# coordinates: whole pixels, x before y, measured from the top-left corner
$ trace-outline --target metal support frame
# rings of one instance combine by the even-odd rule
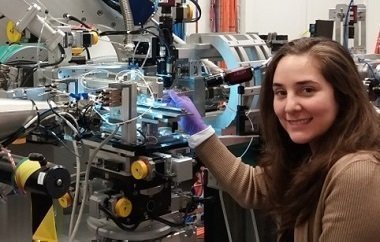
[[[187,41],[193,50],[188,58],[218,60],[223,60],[229,70],[237,67],[250,65],[251,66],[256,67],[260,66],[270,58],[271,52],[264,41],[255,33],[240,34],[232,33],[212,33],[208,34],[194,34],[189,36]],[[227,128],[234,120],[236,113],[236,108],[239,103],[238,86],[235,85],[230,87],[230,94],[227,108],[222,112],[210,114],[206,117],[206,121],[213,126],[217,133],[221,133],[223,129]],[[244,95],[243,100],[244,105],[250,109],[256,109],[258,102],[258,95]],[[258,87],[261,83],[260,77],[256,76],[252,80],[252,81],[242,84],[248,90]],[[249,91],[248,93],[258,93]]]
[[[117,83],[115,84],[113,83],[109,85],[112,88],[116,88],[121,89],[121,106],[116,107],[118,113],[119,113],[118,117],[120,122],[124,122],[130,120],[134,120],[121,125],[121,138],[125,143],[130,144],[135,144],[137,136],[136,133],[136,124],[137,122],[135,118],[137,115],[137,84],[132,82],[128,83],[122,84]]]
[[[366,53],[366,6],[363,4],[357,4],[357,14],[358,16],[357,21],[354,25],[355,30],[353,42],[350,49],[351,49],[352,53],[359,54],[359,53],[363,54]],[[334,20],[335,30],[334,37],[337,42],[343,43],[344,24],[348,7],[348,4],[337,4],[335,9],[329,9],[329,19]]]

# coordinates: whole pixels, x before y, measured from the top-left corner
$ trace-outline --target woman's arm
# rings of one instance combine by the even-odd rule
[[[225,191],[229,193],[241,206],[247,208],[260,208],[264,203],[264,199],[266,191],[265,183],[264,182],[263,169],[257,166],[255,167],[245,164],[238,158],[233,155],[220,141],[215,134],[195,148],[195,150],[200,159],[212,173]]]
[[[249,208],[256,207],[260,207],[263,203],[265,188],[263,176],[263,171],[260,167],[255,168],[245,164],[233,155],[219,140],[214,133],[214,130],[206,125],[195,106],[189,98],[185,96],[179,96],[174,90],[169,90],[165,99],[169,106],[173,106],[184,110],[190,114],[181,117],[179,123],[182,129],[192,136],[188,139],[190,148],[195,148],[196,152],[201,160],[216,178],[224,190],[228,192],[241,206]]]

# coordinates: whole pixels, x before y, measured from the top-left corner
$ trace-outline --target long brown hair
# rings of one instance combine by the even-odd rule
[[[271,211],[279,217],[279,234],[283,233],[298,224],[306,221],[315,209],[318,201],[325,178],[329,170],[336,161],[346,154],[362,150],[379,151],[380,137],[380,128],[378,116],[369,100],[354,62],[349,52],[338,43],[332,40],[317,38],[302,38],[288,43],[280,49],[272,59],[266,71],[260,95],[261,125],[265,146],[262,156],[262,165],[266,171],[266,178],[268,186],[268,199]],[[274,94],[272,89],[274,73],[280,60],[287,55],[304,55],[309,55],[317,61],[323,77],[333,86],[335,98],[338,104],[338,113],[335,121],[326,133],[322,135],[318,149],[311,154],[310,147],[306,144],[297,144],[292,141],[280,123],[274,112],[273,105]],[[312,155],[312,162],[307,161]]]

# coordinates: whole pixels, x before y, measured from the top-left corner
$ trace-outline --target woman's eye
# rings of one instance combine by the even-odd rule
[[[287,93],[286,92],[285,90],[274,90],[274,95],[280,97],[285,97]]]
[[[303,93],[307,95],[313,94],[315,91],[313,87],[303,87],[302,90]]]

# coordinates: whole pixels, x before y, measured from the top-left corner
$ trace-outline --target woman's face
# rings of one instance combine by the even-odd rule
[[[334,90],[330,83],[326,81],[320,72],[318,62],[311,56],[306,54],[304,55],[289,55],[282,58],[279,63],[274,74],[273,85],[274,98],[273,105],[275,113],[284,129],[287,131],[292,141],[298,144],[305,144],[309,143],[312,147],[313,143],[317,142],[319,137],[325,133],[332,125],[336,118],[338,110],[338,106],[334,96]]]

